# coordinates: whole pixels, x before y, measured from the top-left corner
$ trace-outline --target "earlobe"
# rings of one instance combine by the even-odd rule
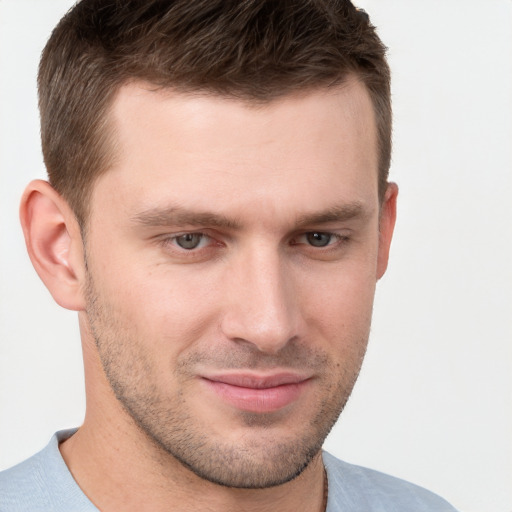
[[[33,265],[39,276],[52,295],[56,302],[64,308],[79,311],[84,309],[83,284],[85,274],[84,270],[83,247],[82,239],[78,223],[72,211],[66,202],[47,181],[35,180],[28,185],[23,195],[20,206],[20,217],[28,253]]]
[[[377,279],[380,279],[384,274],[387,268],[389,256],[390,247],[396,219],[396,210],[398,191],[398,186],[394,183],[389,183],[387,188],[381,208],[379,226],[379,245],[377,267]]]

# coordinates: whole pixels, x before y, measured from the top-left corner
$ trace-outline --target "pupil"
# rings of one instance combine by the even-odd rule
[[[188,233],[178,237],[176,240],[179,246],[185,249],[192,249],[196,248],[199,244],[201,240],[202,236],[201,234]]]
[[[315,232],[311,232],[313,233],[308,233],[307,236],[308,243],[313,246],[318,247],[323,247],[328,245],[330,241],[331,237],[332,236],[324,233]]]

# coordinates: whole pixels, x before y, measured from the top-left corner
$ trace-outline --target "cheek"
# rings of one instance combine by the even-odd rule
[[[368,337],[370,327],[375,289],[375,274],[372,267],[363,268],[343,268],[333,269],[325,279],[316,279],[306,283],[301,294],[304,306],[305,320],[310,330],[314,328],[329,345],[334,345],[339,348],[344,347],[348,348],[352,344],[359,344]]]
[[[139,343],[161,349],[157,353],[173,354],[185,349],[202,335],[213,324],[212,320],[216,314],[215,305],[218,301],[198,277],[188,276],[180,272],[161,271],[133,271],[129,277],[121,282],[117,280],[110,281],[110,286],[106,292],[112,300],[112,306],[117,310],[123,321],[132,332],[136,333]]]

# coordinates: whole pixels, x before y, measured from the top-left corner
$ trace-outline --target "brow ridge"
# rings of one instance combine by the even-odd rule
[[[371,212],[359,201],[333,206],[324,210],[319,212],[307,213],[298,216],[296,222],[298,226],[303,226],[320,224],[324,224],[332,222],[341,222],[360,217],[368,217]]]
[[[146,209],[132,217],[132,221],[137,224],[149,227],[162,227],[178,225],[197,227],[207,226],[235,230],[240,230],[242,227],[241,223],[222,214],[205,211],[196,211],[187,209],[177,206],[163,208],[157,207]],[[370,213],[361,202],[355,202],[333,206],[321,211],[301,214],[296,217],[295,223],[296,227],[304,227],[310,225],[326,224],[332,222],[341,222],[350,220],[359,217],[367,217]]]
[[[135,223],[150,227],[162,227],[174,225],[205,226],[206,225],[219,228],[240,229],[240,223],[221,214],[209,212],[194,211],[175,206],[174,207],[162,208],[157,207],[142,211],[132,218]]]

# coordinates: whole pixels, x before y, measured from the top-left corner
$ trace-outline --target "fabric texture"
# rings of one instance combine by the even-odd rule
[[[59,431],[52,438],[47,446],[40,452],[23,462],[7,470],[0,473],[0,512],[99,512],[82,491],[73,478],[62,457],[58,448],[59,443],[70,437],[77,429]]]
[[[59,443],[72,435],[76,429],[57,432],[44,449],[32,457],[12,468],[0,473],[0,512],[99,512],[86,496],[74,480],[65,463],[58,448]],[[327,512],[455,512],[454,508],[438,496],[420,487],[379,472],[346,463],[325,452],[323,458],[327,472],[329,488]]]
[[[456,512],[455,508],[439,496],[423,488],[408,482],[377,471],[347,463],[336,458],[326,452],[323,452],[323,460],[327,471],[329,488],[327,510],[326,512],[447,512]]]

